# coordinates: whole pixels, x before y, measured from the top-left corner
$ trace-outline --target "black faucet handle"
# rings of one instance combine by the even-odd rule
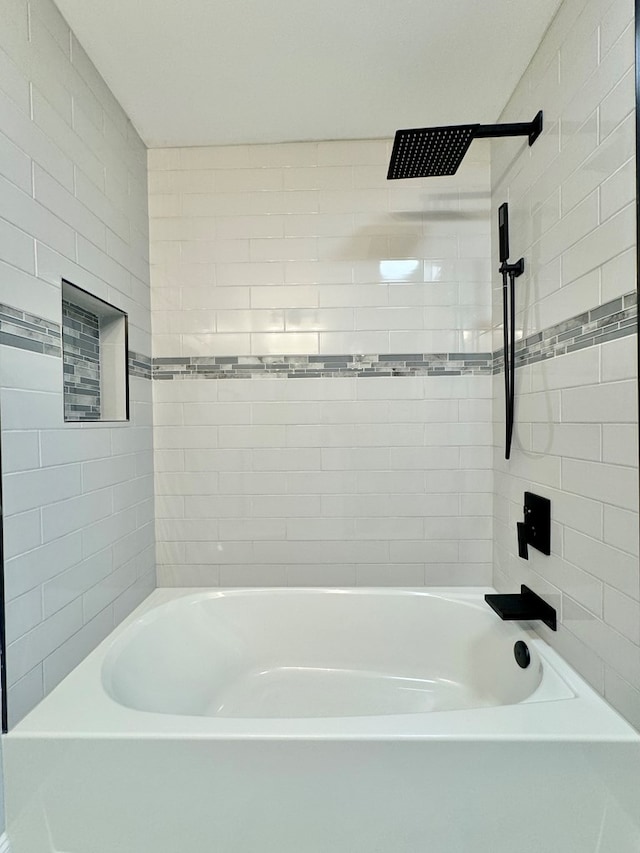
[[[528,560],[528,528],[526,523],[522,522],[517,522],[518,549],[519,557]]]

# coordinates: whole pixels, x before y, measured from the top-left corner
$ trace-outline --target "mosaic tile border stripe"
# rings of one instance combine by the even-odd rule
[[[445,353],[437,354],[324,355],[296,356],[236,356],[165,358],[154,358],[153,363],[153,380],[194,379],[212,379],[276,377],[289,378],[349,377],[440,376],[488,375],[492,373],[493,357],[491,353]]]
[[[637,333],[638,328],[637,291],[632,291],[616,299],[529,336],[516,344],[516,367],[524,366]],[[504,355],[502,347],[494,353],[494,375],[504,371]]]
[[[62,331],[61,326],[53,321],[25,312],[8,305],[0,303],[0,344],[56,357],[62,357]],[[147,379],[152,379],[152,361],[150,357],[144,354],[128,350],[128,364],[130,376]]]
[[[306,356],[233,356],[153,359],[153,378],[158,380],[195,379],[256,378],[270,376],[289,378],[332,377],[353,377],[450,376],[498,374],[504,370],[503,349],[492,353],[468,353]],[[638,323],[637,292],[631,291],[623,296],[529,336],[516,344],[516,367],[524,366],[637,333]]]
[[[133,377],[162,380],[195,378],[208,379],[278,377],[285,378],[346,377],[375,377],[488,375],[501,373],[504,368],[503,353],[500,349],[493,353],[438,353],[416,354],[249,356],[181,357],[154,358],[130,350],[128,354],[129,375]],[[638,326],[637,292],[631,291],[623,296],[529,336],[516,344],[516,367],[524,366],[637,333]],[[54,322],[0,303],[0,344],[58,357],[62,357],[61,328]]]
[[[0,304],[0,345],[5,345],[42,354],[61,357],[62,353],[61,330],[60,325],[54,322],[4,304]]]
[[[152,362],[151,358],[143,354],[130,350],[128,351],[128,364],[129,376],[151,380],[152,376]]]

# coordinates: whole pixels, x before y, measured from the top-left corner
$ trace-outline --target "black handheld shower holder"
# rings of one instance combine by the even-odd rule
[[[511,275],[516,278],[520,276],[524,273],[524,258],[520,258],[517,262],[511,264],[507,262],[503,262],[498,271],[502,274]]]

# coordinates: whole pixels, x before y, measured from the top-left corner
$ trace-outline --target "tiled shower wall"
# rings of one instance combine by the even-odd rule
[[[476,143],[455,178],[388,183],[389,140],[149,151],[150,190],[157,522],[160,585],[313,584],[487,584],[491,575],[491,424],[489,167],[487,143]]]
[[[146,151],[130,123],[50,0],[3,0],[0,33],[0,394],[2,433],[8,694],[10,722],[15,722],[51,689],[154,587],[151,382],[142,376],[149,376],[150,336]],[[63,422],[62,277],[129,313],[130,342],[135,370],[131,381],[132,423],[75,424]]]
[[[506,200],[510,201],[512,258],[525,257],[526,274],[517,281],[518,331],[526,341],[518,356],[515,446],[510,462],[503,459],[504,412],[502,374],[495,376],[495,585],[502,590],[514,590],[523,581],[559,605],[561,620],[557,635],[543,628],[541,633],[615,706],[637,726],[640,722],[640,574],[638,564],[638,465],[637,403],[634,32],[632,1],[603,2],[565,1],[501,118],[508,121],[529,120],[541,107],[545,114],[545,132],[531,149],[515,141],[502,140],[492,147],[493,209]],[[549,558],[531,549],[528,563],[517,556],[516,521],[521,520],[524,489],[549,497],[552,505],[552,554]],[[494,288],[495,326],[501,323],[501,290]]]

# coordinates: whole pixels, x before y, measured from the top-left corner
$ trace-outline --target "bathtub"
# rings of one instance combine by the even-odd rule
[[[4,739],[8,831],[13,853],[364,853],[561,853],[638,853],[640,849],[640,737],[526,625],[502,622],[483,602],[482,590],[157,590]],[[521,640],[529,649],[529,665],[523,668],[514,659],[514,645]]]

